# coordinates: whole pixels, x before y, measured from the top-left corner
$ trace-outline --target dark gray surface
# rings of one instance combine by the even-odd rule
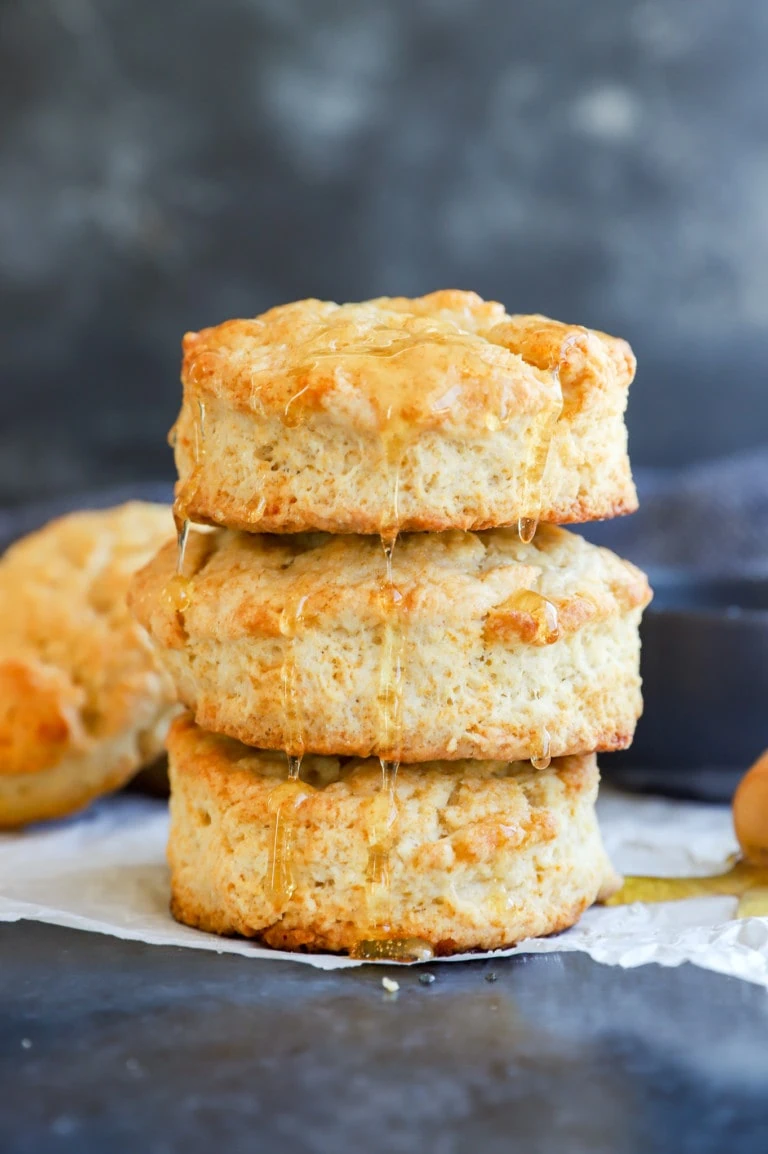
[[[148,946],[23,922],[0,928],[0,1140],[4,1154],[132,1152],[288,1151],[297,1154],[393,1153],[486,1154],[567,1152],[571,1154],[763,1154],[768,1147],[768,1003],[763,989],[686,966],[668,971],[651,965],[628,972],[600,966],[577,954],[434,966],[435,983],[424,988],[415,969],[375,966],[328,975],[294,964]],[[380,980],[388,972],[401,982],[396,1000],[384,994]]]
[[[641,365],[629,416],[636,463],[679,462],[766,443],[768,412],[764,353],[768,331],[768,188],[765,62],[768,45],[768,6],[761,0],[581,0],[511,4],[506,0],[215,0],[4,0],[0,14],[0,391],[0,504],[142,477],[171,477],[171,457],[163,441],[178,405],[179,342],[183,331],[307,294],[348,299],[458,285],[501,299],[513,310],[540,311],[625,334],[635,344]]]

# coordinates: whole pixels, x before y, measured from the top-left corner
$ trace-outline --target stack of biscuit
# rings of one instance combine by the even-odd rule
[[[133,611],[154,639],[188,712],[170,731],[172,909],[179,921],[218,933],[247,935],[275,947],[405,959],[500,947],[565,928],[617,883],[600,838],[594,807],[599,777],[594,753],[628,746],[641,710],[638,625],[650,592],[645,576],[630,564],[554,525],[630,513],[637,505],[626,449],[624,410],[636,362],[625,341],[537,316],[515,316],[471,293],[445,290],[419,299],[387,298],[343,307],[310,299],[185,336],[182,404],[173,435],[179,479],[175,496],[180,548],[168,545],[133,579]]]

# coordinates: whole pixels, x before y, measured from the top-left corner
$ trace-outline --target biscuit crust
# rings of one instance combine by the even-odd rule
[[[538,316],[509,316],[497,302],[486,302],[473,293],[446,290],[416,299],[386,298],[343,306],[311,299],[280,306],[252,320],[234,320],[184,337],[183,404],[172,434],[179,477],[175,509],[179,518],[259,532],[324,531],[361,534],[412,530],[479,529],[516,523],[519,518],[564,523],[598,519],[633,511],[637,504],[627,456],[624,411],[636,361],[628,343],[605,334]]]
[[[120,787],[132,774],[161,754],[167,723],[176,709],[174,687],[146,634],[127,611],[126,594],[131,576],[174,532],[169,508],[136,501],[115,509],[66,515],[13,545],[0,560],[0,826],[11,826],[71,813],[102,793]]]
[[[312,951],[350,951],[365,938],[419,939],[439,955],[509,946],[528,937],[556,932],[572,925],[590,904],[614,891],[618,880],[604,852],[594,811],[599,775],[594,755],[565,758],[538,772],[528,765],[478,761],[438,762],[398,770],[386,852],[386,870],[374,884],[370,879],[371,850],[380,828],[381,776],[377,761],[306,757],[294,794],[285,793],[285,757],[207,734],[186,717],[175,720],[168,737],[172,789],[169,852],[172,883],[172,912],[179,921],[213,933],[245,935],[275,948]],[[277,864],[291,884],[274,887],[276,844],[282,860]],[[276,835],[276,811],[279,807],[283,836]]]
[[[564,530],[544,525],[528,545],[512,530],[403,535],[394,551],[394,591],[385,580],[385,559],[377,537],[247,535],[218,529],[190,535],[183,579],[175,577],[175,551],[170,543],[135,577],[129,597],[137,618],[153,638],[183,700],[203,727],[262,748],[421,762],[436,759],[525,759],[622,748],[629,744],[641,709],[638,624],[651,593],[645,576],[632,565]]]

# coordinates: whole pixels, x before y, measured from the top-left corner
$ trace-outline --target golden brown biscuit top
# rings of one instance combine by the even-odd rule
[[[580,406],[591,390],[613,386],[627,387],[634,376],[635,359],[627,342],[577,326],[570,326],[538,316],[508,316],[500,303],[486,302],[474,293],[447,289],[419,298],[384,298],[345,306],[311,299],[276,307],[254,319],[234,320],[184,336],[182,379],[187,397],[216,398],[242,410],[276,414],[287,426],[297,426],[311,413],[323,412],[335,421],[365,430],[442,428],[499,430],[516,414],[557,409],[561,386],[566,409]]]
[[[115,509],[71,514],[55,521],[11,546],[0,561],[0,773],[26,773],[51,768],[66,754],[90,748],[93,743],[129,727],[137,709],[155,708],[159,699],[172,700],[171,689],[154,656],[149,640],[127,610],[126,593],[130,577],[174,533],[170,510],[165,506],[132,502]]]
[[[298,617],[303,628],[319,623],[355,632],[362,622],[378,621],[392,611],[389,591],[383,599],[385,564],[379,538],[315,533],[277,536],[216,530],[190,533],[185,563],[184,591],[181,601],[167,592],[175,573],[176,557],[173,545],[168,545],[134,578],[129,599],[138,618],[163,645],[183,645],[185,637],[279,636],[285,632],[285,613]],[[460,610],[463,619],[482,617],[487,634],[502,638],[513,635],[539,645],[555,640],[546,634],[546,600],[557,610],[559,635],[648,602],[651,595],[646,576],[633,565],[567,531],[548,525],[540,527],[532,543],[525,544],[513,529],[401,535],[395,548],[393,572],[399,611],[414,621],[434,622],[442,626]]]

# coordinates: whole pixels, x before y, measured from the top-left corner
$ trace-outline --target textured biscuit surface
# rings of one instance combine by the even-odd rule
[[[348,306],[310,299],[280,306],[252,320],[234,320],[184,337],[183,404],[173,434],[179,479],[176,506],[178,516],[252,531],[287,532],[320,529],[338,533],[370,533],[409,530],[478,529],[514,523],[521,517],[561,523],[585,521],[635,510],[636,496],[630,473],[623,415],[636,361],[625,341],[539,316],[508,316],[502,306],[466,292],[442,291],[418,299],[385,298]]]
[[[526,764],[482,761],[438,762],[399,768],[392,804],[382,787],[378,761],[307,757],[295,786],[286,785],[286,758],[206,733],[182,717],[170,727],[169,756],[172,788],[169,855],[172,877],[172,911],[178,920],[211,932],[252,936],[276,948],[345,951],[368,937],[421,938],[438,954],[496,948],[572,926],[586,907],[614,890],[617,880],[603,849],[594,810],[599,774],[594,756],[565,758],[538,772]],[[386,828],[385,866],[371,876],[372,847],[381,846],[381,829]]]
[[[174,532],[169,508],[134,501],[110,510],[76,513],[53,522],[10,547],[0,562],[0,825],[9,826],[70,813],[103,792],[120,787],[136,770],[161,754],[167,723],[176,707],[173,686],[146,635],[127,610],[126,595],[130,577]]]
[[[409,762],[446,758],[527,758],[621,748],[629,743],[641,709],[638,623],[650,592],[645,576],[632,565],[562,529],[542,525],[531,544],[522,543],[514,529],[403,535],[395,548],[392,589],[384,579],[386,562],[377,537],[249,535],[219,529],[191,534],[183,579],[175,578],[175,549],[169,544],[134,578],[130,596],[135,614],[156,641],[181,697],[203,727],[261,748],[363,756],[377,755]]]

